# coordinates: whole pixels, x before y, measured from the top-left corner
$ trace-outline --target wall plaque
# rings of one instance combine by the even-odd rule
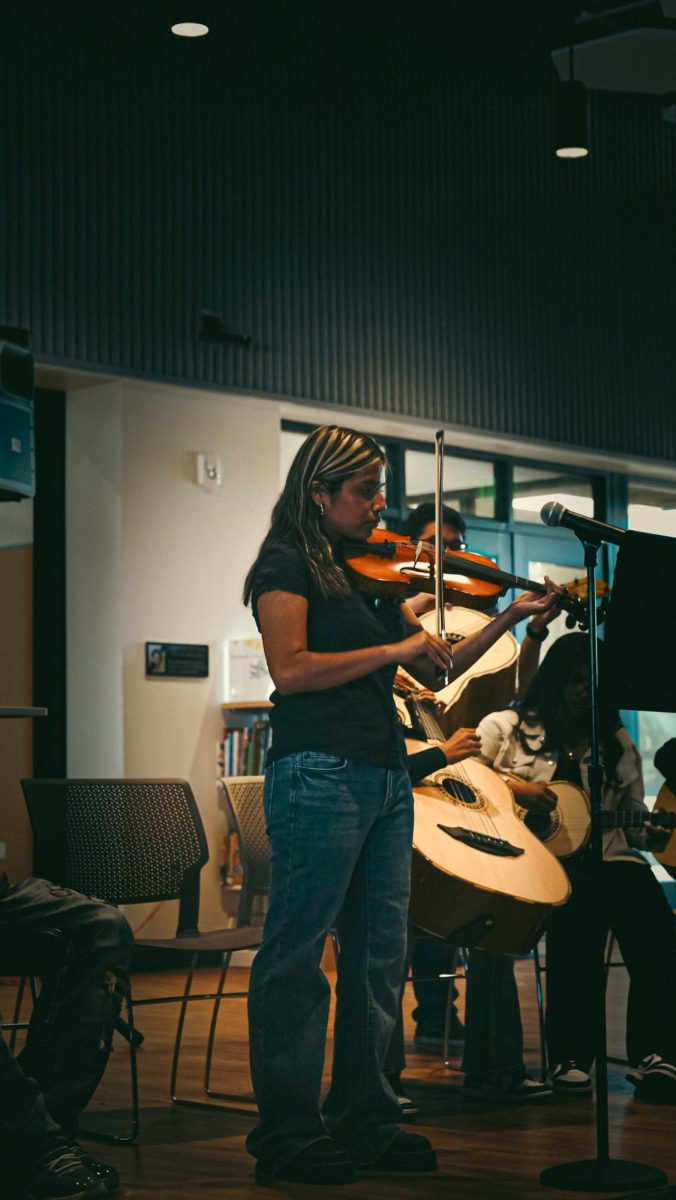
[[[145,664],[146,676],[159,677],[183,677],[206,678],[209,674],[209,645],[180,644],[145,642]]]

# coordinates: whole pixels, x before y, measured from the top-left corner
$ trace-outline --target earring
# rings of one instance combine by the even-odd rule
[[[324,507],[322,503],[319,503],[318,507],[320,516],[321,517],[323,518],[325,516],[325,512]]]

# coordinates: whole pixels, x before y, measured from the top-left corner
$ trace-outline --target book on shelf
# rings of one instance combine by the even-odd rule
[[[225,887],[241,887],[243,871],[240,856],[239,840],[235,831],[222,835],[220,851],[220,869],[222,882]]]
[[[259,775],[263,773],[266,754],[270,744],[271,736],[270,722],[266,719],[262,718],[252,722],[248,727],[239,726],[225,727],[223,733],[223,741],[219,744],[218,759],[221,774],[225,776],[250,775]]]

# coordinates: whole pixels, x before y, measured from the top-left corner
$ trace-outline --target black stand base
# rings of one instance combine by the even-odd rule
[[[547,1186],[578,1191],[622,1191],[629,1188],[655,1188],[668,1182],[666,1173],[659,1169],[633,1161],[604,1159],[590,1159],[561,1164],[544,1170],[540,1176],[541,1182]]]

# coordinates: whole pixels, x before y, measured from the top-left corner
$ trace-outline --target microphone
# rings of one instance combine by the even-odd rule
[[[555,501],[549,501],[541,509],[540,516],[543,523],[550,526],[562,526],[571,530],[584,541],[591,542],[598,544],[604,540],[619,546],[625,534],[624,530],[604,523],[566,509],[563,505]]]

